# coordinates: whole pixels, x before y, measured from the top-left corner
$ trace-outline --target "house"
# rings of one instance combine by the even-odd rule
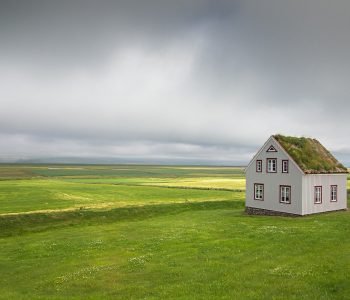
[[[291,137],[280,135],[272,135],[253,158],[246,168],[246,212],[250,214],[285,215],[305,215],[330,211],[347,209],[347,169],[323,146],[316,139],[300,137]]]

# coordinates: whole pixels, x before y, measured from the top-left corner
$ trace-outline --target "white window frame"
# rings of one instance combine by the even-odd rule
[[[338,186],[336,185],[331,185],[330,188],[331,193],[330,197],[331,195],[330,201],[333,202],[337,202],[338,192]]]
[[[256,200],[263,201],[264,199],[264,184],[259,183],[255,183],[254,186],[254,200]]]
[[[322,202],[322,186],[315,186],[314,189],[314,203],[317,204],[321,204]]]
[[[287,204],[291,204],[291,186],[284,185],[280,185],[280,203]]]
[[[289,173],[289,160],[282,160],[282,173]]]
[[[277,171],[277,158],[267,158],[267,164],[266,168],[267,173],[276,173]]]

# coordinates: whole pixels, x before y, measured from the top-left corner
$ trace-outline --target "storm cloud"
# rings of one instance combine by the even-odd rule
[[[96,157],[121,158],[127,161],[177,161],[217,164],[245,164],[264,141],[272,134],[279,133],[291,135],[316,137],[346,164],[350,163],[350,142],[347,136],[349,122],[350,34],[350,3],[346,1],[305,0],[179,1],[0,1],[0,161],[14,161],[18,159],[61,157]]]

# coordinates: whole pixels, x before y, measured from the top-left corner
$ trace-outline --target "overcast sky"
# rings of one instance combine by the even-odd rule
[[[350,109],[350,0],[243,0],[239,1],[187,0],[64,1],[0,0],[0,161],[53,157],[116,158],[131,162],[135,160],[219,164],[245,164],[271,134],[280,133],[287,135],[308,136],[317,138],[343,162],[350,165],[349,113]]]

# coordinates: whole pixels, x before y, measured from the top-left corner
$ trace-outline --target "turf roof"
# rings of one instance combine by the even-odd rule
[[[347,169],[317,140],[312,138],[284,136],[279,134],[273,136],[284,149],[293,159],[303,171],[307,174],[339,173],[348,173]]]

